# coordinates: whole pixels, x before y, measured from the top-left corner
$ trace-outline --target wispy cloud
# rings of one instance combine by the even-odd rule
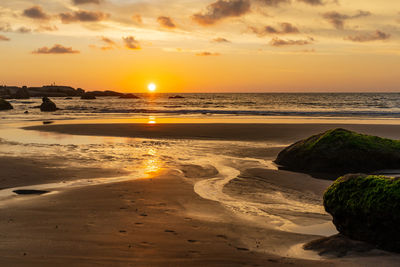
[[[73,50],[72,47],[66,47],[62,45],[58,44],[55,44],[54,46],[50,48],[46,47],[43,47],[33,51],[32,53],[35,54],[74,54],[81,53],[77,50]]]
[[[345,39],[345,40],[349,40],[355,42],[366,42],[382,40],[386,40],[390,38],[391,36],[390,34],[377,30],[375,32],[371,33],[360,33],[356,35],[348,36]]]
[[[7,37],[3,35],[0,35],[0,41],[9,41],[11,40]]]
[[[192,16],[194,21],[201,25],[212,25],[226,18],[233,17],[238,17],[247,13],[250,11],[250,7],[251,5],[249,0],[219,0],[207,6],[207,11],[203,13],[197,13]]]
[[[332,24],[336,29],[342,29],[344,28],[344,24],[346,20],[369,16],[371,15],[371,12],[367,11],[359,10],[356,14],[352,15],[343,14],[336,11],[327,12],[322,14],[322,17]]]
[[[290,23],[285,22],[279,24],[279,28],[271,26],[267,26],[260,28],[253,27],[249,27],[250,30],[259,36],[263,36],[271,34],[296,34],[300,32],[298,28]]]
[[[169,17],[165,16],[159,16],[157,19],[158,23],[163,27],[166,28],[173,29],[177,27],[173,20]]]
[[[227,39],[222,37],[218,37],[211,40],[211,41],[215,43],[230,43],[232,42]]]
[[[309,37],[306,39],[290,40],[292,39],[281,39],[277,37],[275,37],[270,41],[270,45],[273,46],[277,47],[290,46],[299,46],[312,44],[314,42],[314,38],[310,37]]]
[[[35,19],[46,20],[50,18],[50,16],[44,12],[42,8],[39,6],[33,6],[33,7],[26,9],[23,11],[23,15],[30,18]]]
[[[77,5],[86,4],[100,4],[100,0],[72,0],[73,4]]]
[[[292,2],[289,0],[259,0],[259,2],[268,6],[277,7],[283,4],[289,4]]]
[[[138,50],[141,49],[140,44],[135,38],[136,37],[130,36],[126,37],[124,37],[122,38],[126,48],[134,50]]]
[[[80,10],[70,13],[60,13],[59,15],[62,22],[62,23],[66,24],[76,22],[97,22],[108,19],[110,15],[102,12],[100,11],[88,11]]]
[[[205,51],[201,52],[200,52],[195,55],[197,56],[220,56],[220,53],[216,53]]]

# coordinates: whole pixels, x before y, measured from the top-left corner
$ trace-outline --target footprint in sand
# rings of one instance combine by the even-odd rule
[[[249,251],[249,249],[240,247],[235,247],[237,250],[242,251]]]
[[[197,243],[199,241],[190,239],[186,241],[190,242],[188,243]]]
[[[227,236],[220,234],[222,235],[216,235],[216,237],[224,239],[227,239]]]

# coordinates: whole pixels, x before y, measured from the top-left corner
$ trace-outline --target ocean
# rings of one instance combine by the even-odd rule
[[[15,110],[0,113],[0,118],[4,120],[33,120],[50,119],[59,120],[82,119],[111,118],[117,117],[130,118],[141,118],[151,115],[173,117],[189,117],[193,118],[228,117],[235,118],[242,116],[258,118],[285,117],[318,118],[395,119],[400,118],[400,93],[217,93],[201,93],[197,94],[179,94],[182,98],[170,98],[178,94],[137,94],[141,99],[120,99],[116,97],[99,97],[95,100],[82,100],[78,97],[70,99],[60,98],[52,98],[60,110],[52,113],[43,113],[38,109],[33,107],[40,105],[41,98],[33,98],[26,100],[10,100]],[[30,114],[24,114],[26,110]]]

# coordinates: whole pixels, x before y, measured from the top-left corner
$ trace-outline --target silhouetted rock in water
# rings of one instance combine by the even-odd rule
[[[139,99],[139,97],[133,94],[129,93],[128,94],[124,94],[119,97],[121,99]]]
[[[324,195],[324,206],[326,211],[331,214],[333,218],[333,222],[340,233],[352,239],[368,242],[375,245],[379,248],[400,252],[400,178],[387,177],[383,176],[356,174],[349,174],[338,179],[328,188]]]
[[[169,99],[181,99],[185,98],[185,97],[178,95],[174,96],[170,96]]]
[[[9,110],[13,109],[13,106],[7,101],[1,98],[0,99],[0,110]]]
[[[72,100],[74,98],[70,97],[66,97],[65,100]]]
[[[45,125],[54,123],[54,121],[43,121],[44,126]]]
[[[285,169],[313,174],[324,173],[332,173],[338,175],[354,172],[361,172],[365,173],[385,169],[395,169],[400,168],[400,141],[392,140],[358,133],[339,128],[325,132],[295,143],[280,152],[275,162],[280,165]]]
[[[40,110],[43,112],[49,112],[56,111],[57,109],[56,104],[47,97],[43,97],[42,100],[42,104],[40,106]]]
[[[39,190],[34,190],[29,189],[25,190],[14,190],[13,192],[19,195],[40,195],[44,194],[49,193],[49,191]]]
[[[125,94],[113,91],[107,90],[105,91],[95,91],[89,92],[92,94],[96,96],[104,97],[111,96],[120,96]]]
[[[26,86],[21,87],[23,88],[18,89],[18,90],[15,95],[15,98],[18,99],[29,99],[30,97],[30,95],[28,91]]]
[[[96,96],[92,93],[86,93],[80,97],[82,98],[80,99],[88,100],[92,100],[96,99]]]
[[[329,256],[342,257],[354,252],[358,253],[367,252],[375,248],[373,245],[361,241],[353,240],[341,234],[337,234],[329,237],[325,237],[309,242],[302,247],[306,250],[313,250],[317,252],[321,256]]]
[[[25,111],[24,114],[28,114],[29,112],[30,111]]]

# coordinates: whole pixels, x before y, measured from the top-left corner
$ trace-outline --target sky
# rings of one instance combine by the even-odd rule
[[[145,92],[149,83],[156,83],[158,92],[391,92],[400,91],[400,0],[187,0],[0,0],[0,84],[22,86],[38,86],[50,84],[66,85],[87,90],[113,90],[123,92]]]

